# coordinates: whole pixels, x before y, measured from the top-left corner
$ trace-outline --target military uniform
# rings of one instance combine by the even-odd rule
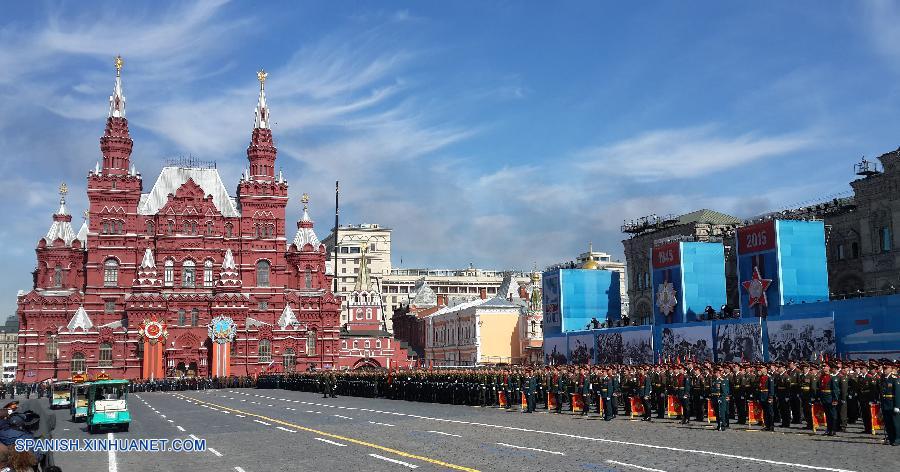
[[[839,389],[840,390],[839,379],[828,372],[824,372],[819,379],[819,399],[824,409],[826,417],[827,429],[826,435],[835,436],[838,425],[837,409]]]
[[[774,431],[774,411],[775,391],[775,384],[774,379],[764,372],[759,378],[758,398],[764,413],[764,429],[768,431]]]
[[[728,415],[730,391],[730,387],[728,379],[722,375],[718,375],[710,380],[709,396],[713,403],[717,418],[717,431],[723,431],[728,428]]]
[[[887,436],[886,442],[892,446],[900,445],[900,441],[898,441],[898,430],[900,430],[900,379],[898,379],[896,373],[894,372],[884,376],[880,383],[881,411]]]

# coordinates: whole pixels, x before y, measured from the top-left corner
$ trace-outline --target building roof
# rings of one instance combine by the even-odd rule
[[[82,305],[76,311],[72,318],[69,322],[67,326],[68,331],[73,331],[76,329],[80,328],[85,331],[90,330],[94,325]]]
[[[321,243],[310,224],[302,224],[303,223],[312,223],[309,215],[307,209],[304,209],[303,214],[300,220],[301,224],[295,236],[292,242],[298,249],[302,249],[308,242],[315,250],[318,250]]]
[[[501,308],[519,308],[521,305],[515,303],[499,297],[495,297],[490,299],[479,305],[480,307]]]
[[[415,295],[410,303],[411,306],[422,307],[432,307],[437,306],[437,296],[433,289],[430,288],[423,277],[420,284],[418,282],[414,288]]]
[[[71,218],[64,218],[69,216],[65,203],[65,198],[60,198],[60,207],[54,216],[53,221],[47,233],[44,238],[48,246],[52,246],[57,239],[61,239],[66,246],[70,246],[72,242],[76,239],[76,234],[70,222]]]
[[[730,225],[741,224],[743,220],[733,216],[707,209],[703,209],[682,215],[678,217],[678,224],[701,223],[720,225]]]
[[[178,188],[191,179],[203,190],[206,195],[211,195],[214,204],[224,217],[236,217],[240,216],[236,200],[229,195],[216,168],[205,168],[166,166],[162,170],[151,191],[147,194],[142,194],[138,208],[138,213],[144,215],[155,215],[167,203],[169,194],[174,194]]]

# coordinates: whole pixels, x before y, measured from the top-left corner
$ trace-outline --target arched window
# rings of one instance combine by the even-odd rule
[[[117,229],[116,233],[119,234],[124,234],[124,222],[122,221],[117,221],[116,224],[116,229]]]
[[[183,263],[182,276],[182,286],[187,288],[191,288],[195,287],[195,265],[193,261],[189,260],[185,260]]]
[[[307,350],[307,355],[310,356],[316,355],[316,347],[317,337],[315,331],[309,331],[307,334],[307,344],[306,342]]]
[[[191,312],[191,326],[193,327],[197,327],[199,322],[199,311],[197,308],[193,308]]]
[[[204,287],[213,287],[213,262],[207,259],[204,263],[204,274],[203,283]]]
[[[184,221],[183,224],[183,233],[186,234],[190,234],[190,222],[188,221]]]
[[[47,360],[54,361],[57,359],[58,351],[58,340],[56,334],[47,331],[46,336],[46,356]]]
[[[108,221],[104,221],[101,226],[101,233],[104,234],[108,234],[109,232],[109,223]]]
[[[312,276],[311,271],[310,269],[306,269],[305,274],[305,288],[309,289],[312,288]]]
[[[260,228],[258,224],[254,226],[254,237],[258,238],[260,235]]]
[[[290,348],[286,348],[283,354],[283,368],[284,372],[293,372],[296,364],[296,360],[294,350]]]
[[[172,235],[174,232],[174,228],[175,224],[174,221],[170,220],[168,220],[167,225],[167,233],[168,235]]]
[[[71,361],[71,373],[84,373],[86,370],[86,361],[85,356],[82,352],[77,352],[73,354]]]
[[[112,367],[112,345],[109,343],[102,343],[99,348],[99,367]]]
[[[198,226],[196,221],[192,221],[191,224],[191,234],[195,234],[194,235],[198,234]]]
[[[63,272],[61,264],[57,264],[54,269],[53,282],[53,287],[62,287],[63,283]]]
[[[117,286],[118,280],[118,273],[119,265],[117,259],[109,258],[104,263],[104,286],[109,287],[113,287]]]
[[[262,287],[268,287],[270,284],[270,263],[265,260],[259,260],[256,265],[256,272],[257,286]]]
[[[207,236],[212,236],[213,234],[213,222],[211,221],[207,221],[206,224],[206,232]]]
[[[146,224],[146,231],[148,235],[155,235],[155,228],[154,223],[150,220],[148,220]]]
[[[229,237],[228,238],[232,237],[233,233],[233,227],[231,223],[229,223],[225,225],[225,237]]]
[[[258,361],[264,363],[271,362],[271,345],[269,339],[261,339],[259,342],[258,357]]]
[[[178,312],[178,325],[180,326],[184,326],[186,321],[185,317],[186,313],[184,309],[179,309]]]
[[[174,282],[174,261],[170,259],[166,259],[164,263],[164,282],[166,286],[172,286]]]

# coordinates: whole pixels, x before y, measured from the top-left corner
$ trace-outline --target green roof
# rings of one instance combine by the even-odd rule
[[[707,209],[703,209],[682,215],[677,218],[678,224],[701,223],[719,225],[732,225],[741,224],[743,220],[733,216]]]
[[[131,382],[128,380],[118,379],[112,380],[100,380],[89,382],[93,385],[101,386],[106,385],[127,385]]]

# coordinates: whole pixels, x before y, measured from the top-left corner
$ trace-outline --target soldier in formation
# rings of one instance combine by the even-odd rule
[[[528,413],[541,409],[557,414],[572,412],[574,399],[583,398],[582,416],[596,414],[609,422],[622,413],[630,417],[633,404],[643,406],[642,420],[671,418],[682,423],[715,421],[717,429],[726,431],[733,420],[740,424],[749,424],[753,412],[764,430],[814,429],[813,409],[824,412],[824,421],[815,421],[827,435],[834,435],[853,427],[870,434],[875,423],[882,424],[890,443],[897,443],[897,394],[891,390],[898,388],[894,363],[882,360],[787,363],[738,363],[726,364],[694,363],[657,365],[551,366],[513,366],[443,369],[407,369],[340,371],[313,371],[260,376],[254,384],[260,388],[279,388],[318,393],[328,397],[340,395],[487,407],[498,407]],[[216,387],[179,383],[174,386],[165,382],[153,384],[156,389],[209,388]],[[230,380],[225,384],[245,384],[240,380]]]

